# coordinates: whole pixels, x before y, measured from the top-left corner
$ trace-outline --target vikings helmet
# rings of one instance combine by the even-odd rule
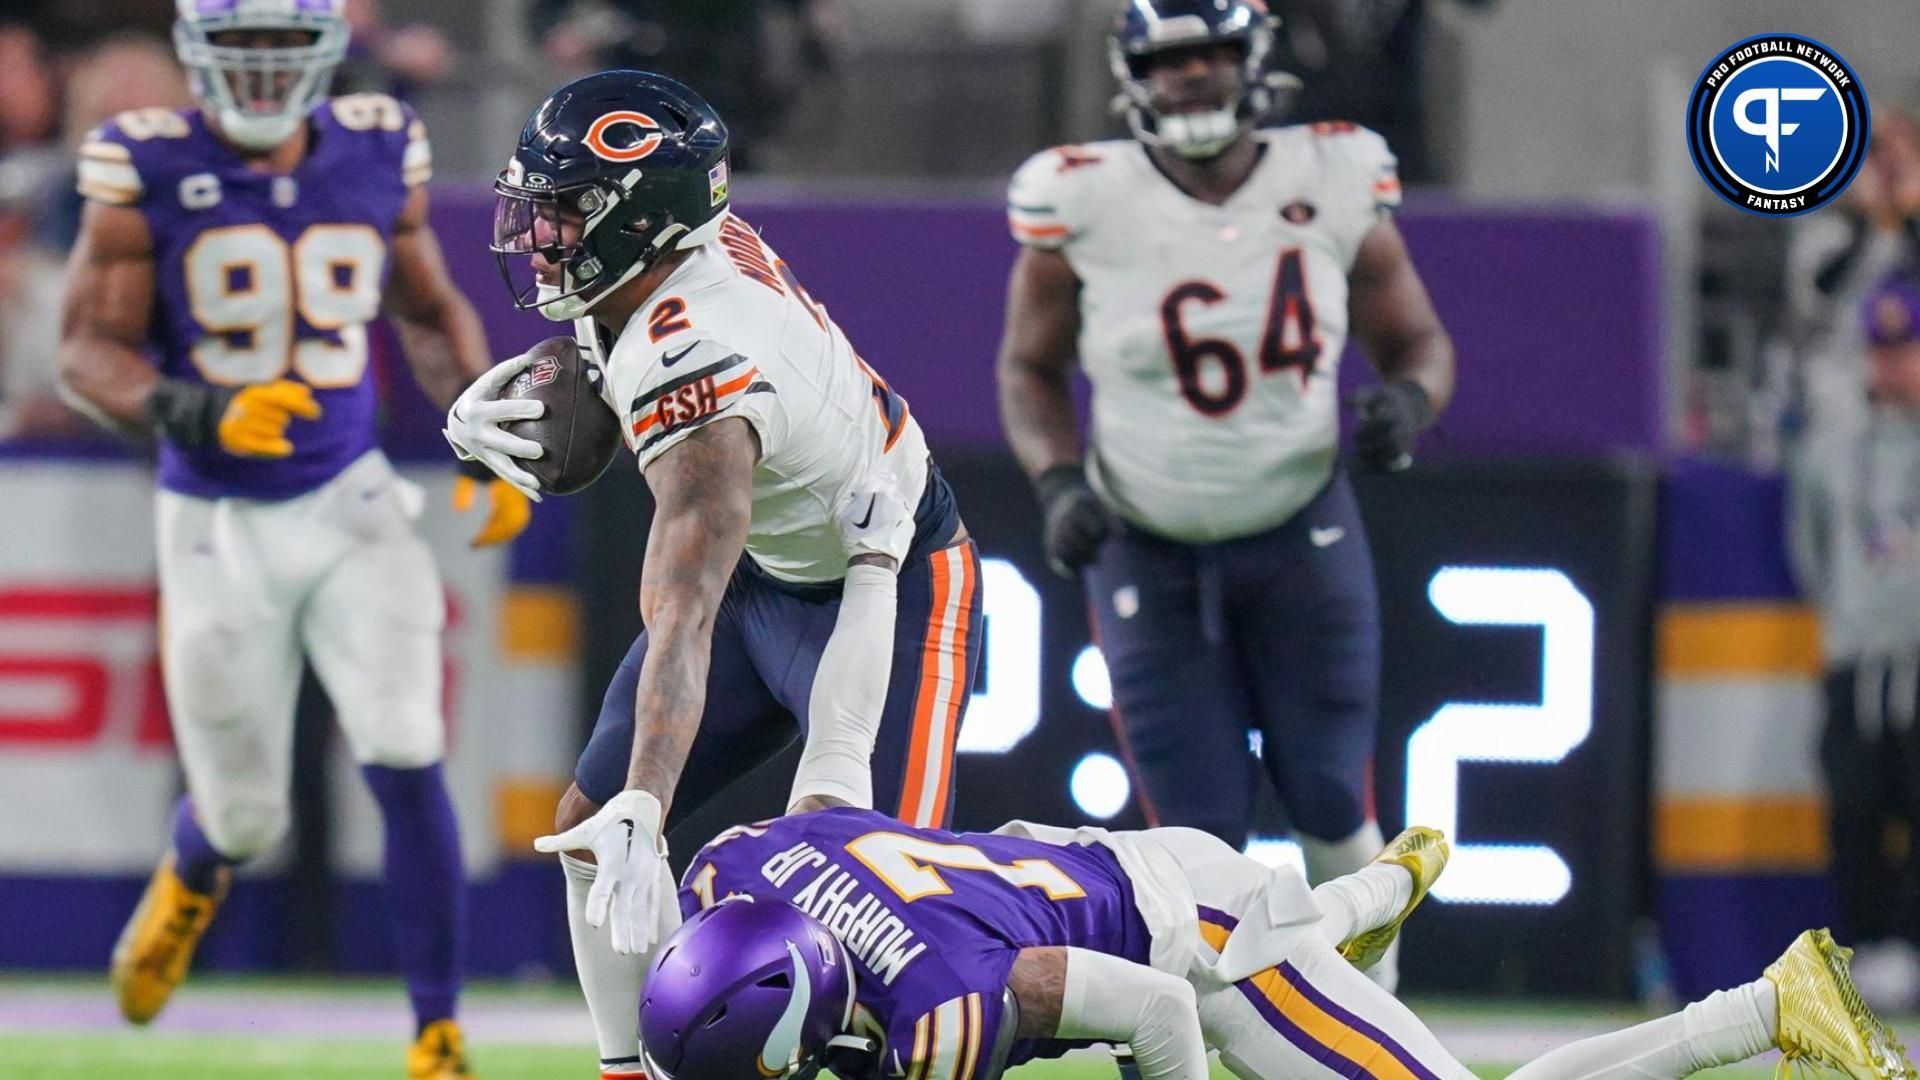
[[[1243,133],[1253,128],[1272,106],[1275,89],[1298,83],[1291,76],[1265,71],[1273,39],[1273,21],[1261,0],[1128,0],[1109,38],[1109,62],[1121,88],[1115,107],[1123,109],[1133,136],[1150,145],[1163,147],[1185,158],[1204,159],[1221,153]],[[1242,85],[1237,99],[1224,108],[1206,113],[1160,115],[1153,109],[1147,76],[1156,53],[1207,44],[1233,44],[1242,54]]]
[[[586,76],[555,91],[528,119],[511,159],[495,181],[497,200],[492,248],[516,305],[560,322],[580,318],[613,289],[644,272],[669,250],[695,248],[715,237],[729,206],[728,131],[715,110],[691,89],[668,77],[636,70],[612,70]],[[538,254],[560,269],[560,284],[516,283],[510,258]]]
[[[316,104],[325,98],[334,70],[346,56],[349,34],[341,0],[177,0],[173,39],[180,60],[190,74],[195,99],[214,120],[222,135],[245,149],[268,151],[293,135]],[[228,31],[293,31],[311,35],[306,44],[289,47],[261,47],[214,43],[215,36]]]
[[[695,914],[661,945],[648,970],[639,1011],[639,1029],[649,1075],[658,1080],[737,1080],[747,1076],[774,1080],[807,1080],[818,1072],[832,1049],[868,1042],[845,1035],[852,1021],[855,998],[854,976],[845,949],[820,922],[786,902],[735,897]]]

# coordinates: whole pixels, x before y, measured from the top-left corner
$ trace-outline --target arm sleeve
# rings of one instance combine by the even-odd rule
[[[1081,215],[1084,199],[1075,198],[1075,173],[1098,162],[1098,158],[1079,148],[1059,147],[1033,155],[1013,176],[1008,188],[1008,222],[1013,238],[1024,246],[1056,251],[1065,250],[1080,234],[1084,225]]]
[[[891,665],[874,659],[888,657],[892,649],[897,613],[897,571],[870,565],[849,566],[835,626],[821,654],[809,700],[809,729],[801,761],[795,773],[787,810],[809,795],[833,796],[863,809],[873,807],[871,759],[889,686]]]
[[[640,335],[627,334],[616,344],[608,366],[609,396],[622,420],[625,436],[642,470],[697,429],[722,418],[738,416],[752,424],[759,436],[763,455],[770,453],[781,435],[776,388],[758,362],[712,339],[685,341],[677,336],[663,355],[644,346],[622,347]]]
[[[1072,1039],[1091,1039],[1128,1044],[1144,1080],[1205,1080],[1208,1074],[1207,1053],[1193,988],[1185,979],[1114,956],[1069,946],[1058,1037]]]

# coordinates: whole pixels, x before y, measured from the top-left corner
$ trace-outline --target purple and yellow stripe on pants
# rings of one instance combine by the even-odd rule
[[[1441,1080],[1438,1076],[1385,1032],[1336,1003],[1312,985],[1294,965],[1286,961],[1235,984],[1256,1010],[1286,1041],[1328,1069],[1351,1080]],[[1232,915],[1204,906],[1197,908],[1202,939],[1217,952],[1222,949],[1238,920]]]

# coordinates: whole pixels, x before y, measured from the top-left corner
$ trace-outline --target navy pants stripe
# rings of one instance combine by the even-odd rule
[[[772,580],[744,558],[731,580],[714,627],[705,712],[669,812],[668,830],[804,733],[814,673],[839,611],[838,597],[807,597]],[[975,680],[982,636],[978,549],[969,541],[910,560],[900,573],[892,674],[873,761],[875,806],[913,823],[941,827],[950,817],[955,736]],[[594,731],[576,766],[575,780],[583,794],[601,805],[625,787],[632,745],[637,682],[649,639],[641,632],[608,687]]]
[[[1262,763],[1296,831],[1328,842],[1350,836],[1371,814],[1371,762],[1378,722],[1380,633],[1377,592],[1365,530],[1347,476],[1337,471],[1325,489],[1288,522],[1263,534],[1212,544],[1186,544],[1123,526],[1084,576],[1095,633],[1110,671],[1117,725],[1150,818],[1161,825],[1203,828],[1239,848],[1250,829]],[[1262,759],[1257,765],[1248,751],[1248,730],[1262,732]]]

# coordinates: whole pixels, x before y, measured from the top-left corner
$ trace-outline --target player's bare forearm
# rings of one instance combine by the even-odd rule
[[[1351,323],[1369,358],[1385,380],[1406,379],[1416,382],[1424,389],[1435,414],[1446,409],[1455,387],[1455,358],[1452,340],[1441,323],[1401,235],[1391,220],[1383,220],[1371,229],[1361,245],[1351,274],[1350,293]]]
[[[449,406],[462,390],[492,364],[483,326],[475,309],[450,278],[439,242],[427,219],[427,197],[424,187],[415,187],[396,225],[391,243],[392,271],[384,303],[417,380],[429,397],[443,408]]]
[[[67,285],[62,304],[59,367],[62,397],[107,428],[126,434],[143,434],[147,432],[146,406],[160,375],[143,353],[154,296],[154,273],[151,235],[142,213],[130,208],[89,202],[84,210],[81,231],[67,265]]]
[[[1018,953],[1009,975],[1009,984],[1019,1009],[1018,1039],[1052,1039],[1058,1032],[1065,993],[1067,958],[1064,947],[1028,947]]]
[[[1001,420],[1011,447],[1027,473],[1035,477],[1056,466],[1080,461],[1081,441],[1070,392],[1070,378],[1076,359],[1076,341],[1079,329],[1079,279],[1063,255],[1053,252],[1023,247],[1011,274],[1005,327],[996,367]]]
[[[640,587],[641,616],[651,638],[636,690],[636,725],[627,787],[650,791],[668,808],[704,712],[713,627],[730,577],[743,552],[751,516],[753,469],[759,454],[758,438],[747,421],[729,418],[708,424],[649,464],[645,476],[657,502]]]

